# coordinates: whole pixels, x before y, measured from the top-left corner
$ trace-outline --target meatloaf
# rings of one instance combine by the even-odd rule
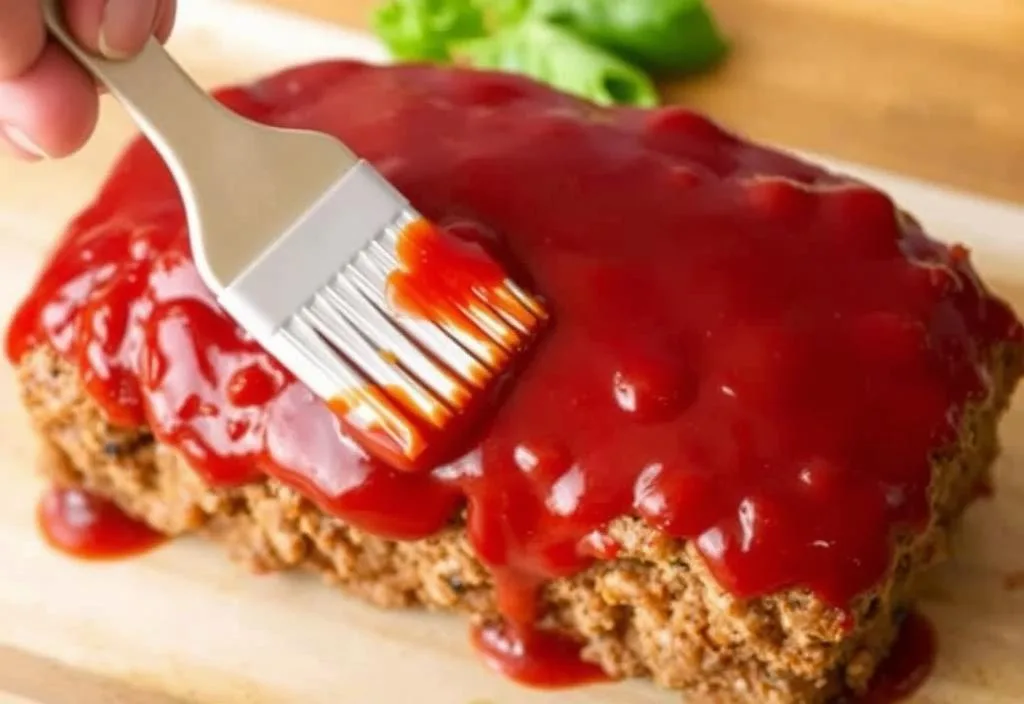
[[[1024,367],[1021,326],[1013,313],[981,284],[964,249],[936,243],[877,189],[742,140],[681,107],[647,111],[600,109],[517,77],[414,66],[389,68],[334,62],[298,68],[218,95],[232,109],[265,122],[332,132],[370,160],[426,214],[467,247],[485,249],[547,302],[553,322],[526,361],[494,393],[493,409],[458,452],[428,471],[398,471],[361,453],[329,410],[234,326],[199,280],[189,254],[182,208],[169,176],[150,147],[138,142],[123,157],[96,202],[72,223],[11,326],[7,344],[29,412],[50,453],[45,471],[58,482],[98,493],[169,536],[199,531],[225,543],[232,555],[260,572],[304,568],[382,607],[420,606],[469,612],[482,633],[501,632],[527,656],[539,637],[556,634],[612,678],[647,677],[666,687],[722,702],[820,702],[865,689],[893,640],[923,572],[946,555],[949,535],[967,505],[989,484],[999,421]]]

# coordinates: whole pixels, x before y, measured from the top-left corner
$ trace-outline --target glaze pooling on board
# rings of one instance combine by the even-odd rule
[[[934,626],[924,615],[916,611],[911,611],[904,618],[888,659],[881,664],[873,679],[868,692],[856,701],[860,704],[893,704],[912,696],[930,676],[935,667],[937,652],[937,640]]]
[[[889,562],[891,534],[927,524],[931,452],[954,439],[965,404],[988,392],[979,368],[997,343],[1023,338],[1014,314],[982,288],[962,250],[933,243],[879,191],[730,136],[704,118],[677,107],[650,112],[598,109],[517,78],[415,67],[379,68],[344,62],[299,68],[218,96],[231,107],[258,120],[331,132],[369,159],[428,217],[488,251],[547,301],[554,323],[484,429],[468,438],[464,456],[429,473],[403,473],[366,458],[341,432],[337,419],[225,317],[201,283],[190,258],[182,210],[170,178],[151,149],[138,143],[123,158],[95,204],[73,223],[11,329],[7,351],[14,360],[47,341],[75,364],[87,388],[117,424],[151,427],[158,440],[176,446],[213,485],[235,485],[270,475],[302,491],[324,510],[373,533],[410,540],[436,533],[465,505],[472,544],[496,577],[500,605],[508,623],[526,634],[537,618],[535,592],[546,580],[576,573],[615,549],[601,533],[611,519],[635,514],[672,536],[694,540],[720,583],[737,596],[754,596],[801,584],[839,608],[880,579]]]
[[[128,516],[112,501],[77,488],[52,487],[43,495],[37,508],[37,519],[41,532],[51,547],[72,557],[89,560],[108,560],[134,556],[149,551],[166,541],[166,537],[145,523]]]

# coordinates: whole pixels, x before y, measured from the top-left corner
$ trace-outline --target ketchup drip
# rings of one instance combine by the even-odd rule
[[[527,686],[550,689],[571,687],[607,681],[608,677],[599,666],[580,660],[579,647],[574,641],[555,633],[537,630],[520,632],[499,624],[473,627],[472,643],[487,664],[507,677]]]
[[[892,704],[909,698],[921,687],[934,669],[937,650],[937,642],[934,628],[930,621],[922,614],[912,611],[906,617],[888,658],[882,664],[877,671],[867,694],[858,700],[861,704]]]
[[[383,536],[412,539],[435,534],[465,507],[471,542],[498,582],[505,616],[518,632],[538,610],[536,585],[584,570],[609,543],[593,540],[618,516],[635,516],[673,536],[694,540],[715,577],[735,595],[749,598],[800,584],[839,608],[879,580],[889,561],[892,532],[927,525],[931,451],[955,438],[965,405],[989,391],[981,370],[999,343],[1023,340],[1018,319],[980,285],[963,251],[933,242],[881,192],[741,140],[686,109],[605,111],[518,77],[414,66],[384,68],[339,61],[290,70],[246,88],[223,90],[218,98],[240,113],[271,124],[331,132],[376,165],[425,216],[472,249],[478,246],[520,282],[544,297],[553,322],[482,428],[465,437],[459,459],[421,472],[402,471],[371,458],[347,437],[337,417],[228,320],[199,279],[189,253],[182,207],[170,177],[152,148],[138,142],[127,151],[94,204],[73,222],[8,333],[7,352],[14,361],[47,342],[68,360],[114,424],[151,427],[157,439],[180,450],[213,486],[231,486],[270,476],[298,489],[331,515]]]
[[[36,513],[41,531],[49,544],[61,552],[80,559],[103,560],[133,556],[150,550],[164,542],[167,538],[144,523],[128,516],[110,501],[79,489],[69,488],[51,488],[41,499]]]

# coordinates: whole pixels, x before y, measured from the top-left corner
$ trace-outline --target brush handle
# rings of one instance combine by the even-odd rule
[[[61,0],[41,0],[44,17],[50,33],[100,82],[126,107],[139,127],[173,169],[178,161],[185,167],[203,160],[203,150],[208,147],[211,130],[220,130],[232,115],[210,98],[155,39],[149,39],[139,55],[127,60],[109,60],[84,48],[73,36],[65,23]]]
[[[48,31],[127,108],[134,120],[165,161],[180,190],[189,227],[194,257],[203,279],[214,291],[226,287],[287,231],[358,162],[357,156],[334,138],[321,134],[272,128],[245,119],[208,96],[156,40],[151,38],[137,56],[124,60],[108,60],[80,45],[65,24],[61,0],[41,0]]]

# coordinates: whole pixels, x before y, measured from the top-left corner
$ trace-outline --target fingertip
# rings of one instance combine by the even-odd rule
[[[18,132],[41,152],[51,158],[62,158],[75,152],[84,145],[96,127],[99,111],[99,98],[93,81],[67,53],[51,42],[45,48],[40,58],[30,70],[16,79],[0,83],[0,122]]]
[[[104,56],[115,59],[128,58],[140,52],[153,34],[159,9],[157,0],[107,0],[103,13],[99,36],[99,49]]]
[[[105,0],[66,0],[64,4],[64,15],[65,21],[71,33],[82,46],[93,52],[99,53],[100,30],[104,12]]]
[[[27,162],[36,162],[46,158],[45,153],[18,127],[10,124],[0,123],[0,144],[8,154]]]
[[[167,42],[173,28],[176,16],[177,4],[176,0],[161,0],[158,12],[154,31],[157,38],[160,42]]]
[[[43,27],[42,18],[38,2],[29,2],[0,0],[0,14],[3,18],[0,24],[0,80],[16,77],[31,67],[43,49],[46,42],[46,35]]]
[[[153,34],[161,11],[160,0],[66,0],[65,16],[70,30],[81,44],[90,50],[112,59],[123,59],[137,54]]]

